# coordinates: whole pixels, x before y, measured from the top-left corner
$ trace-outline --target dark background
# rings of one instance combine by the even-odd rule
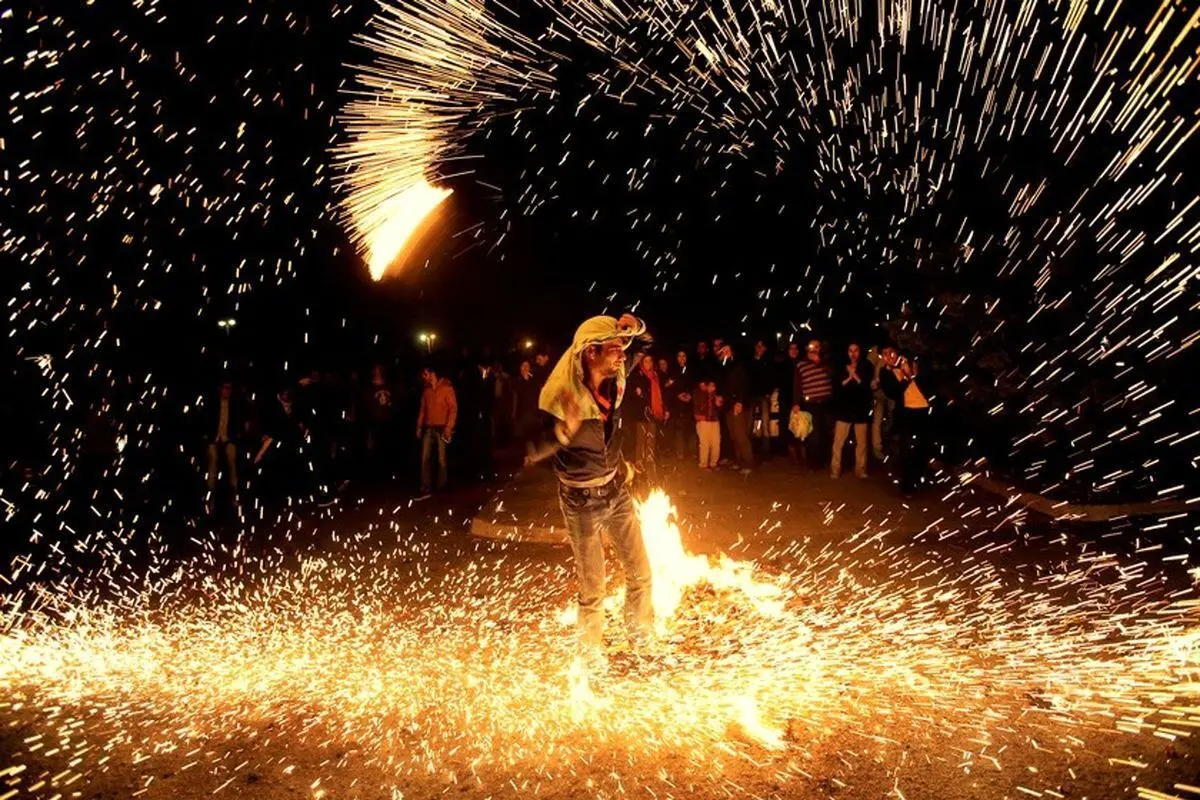
[[[373,13],[373,4],[218,0],[208,3],[31,4],[0,19],[0,78],[10,107],[2,151],[0,286],[8,303],[5,355],[13,450],[40,464],[48,486],[72,463],[82,413],[110,402],[144,474],[158,481],[194,398],[226,374],[266,392],[311,369],[389,363],[404,378],[417,368],[419,331],[436,330],[445,349],[484,345],[504,353],[526,338],[560,348],[583,317],[635,308],[668,346],[719,335],[748,346],[754,337],[783,342],[814,330],[839,352],[850,337],[878,341],[888,334],[921,355],[941,386],[947,459],[982,458],[1033,487],[1076,499],[1143,499],[1176,484],[1193,485],[1197,440],[1169,445],[1195,427],[1194,356],[1145,361],[1143,345],[1119,359],[1087,360],[1074,350],[1086,332],[1121,320],[1092,306],[1149,275],[1175,244],[1147,245],[1115,280],[1094,282],[1100,268],[1122,258],[1086,227],[1059,253],[1046,229],[1116,153],[1122,137],[1101,128],[1068,160],[1038,123],[1015,135],[993,135],[959,153],[943,188],[900,189],[917,148],[949,153],[949,135],[919,137],[862,155],[852,170],[828,157],[829,144],[851,142],[861,115],[815,132],[789,123],[789,110],[807,102],[798,89],[737,133],[744,145],[736,155],[695,143],[701,121],[685,112],[657,115],[653,97],[599,95],[577,116],[577,100],[594,92],[603,59],[569,39],[556,47],[575,59],[558,66],[560,98],[532,97],[520,128],[501,115],[467,139],[474,172],[449,180],[456,192],[414,261],[381,284],[371,283],[334,210],[339,200],[328,152],[343,137],[336,117],[366,52],[352,42]],[[1118,221],[1118,228],[1155,235],[1195,193],[1186,178]],[[1133,168],[1119,185],[1097,187],[1080,213],[1089,216],[1152,174],[1153,162]],[[908,81],[931,80],[941,57],[912,36],[903,62]],[[1052,178],[1038,209],[1021,219],[1009,213],[1013,185]],[[866,61],[871,37],[833,42],[830,53],[847,74]],[[1095,34],[1075,62],[1076,80],[1089,79],[1105,39]],[[517,3],[515,24],[535,36],[548,21],[534,4]],[[864,99],[895,84],[894,73],[859,69]],[[1194,307],[1164,335],[1177,346],[1197,326]],[[1162,323],[1145,307],[1124,323],[1129,333]],[[1032,58],[1012,79],[1021,88],[1038,89]],[[967,121],[982,113],[984,97],[967,95],[960,110]],[[1060,369],[1048,383],[1028,378],[1054,356]],[[648,45],[643,57],[667,71],[671,53]],[[780,40],[803,54],[807,39],[798,31]],[[980,246],[1019,231],[1019,247]],[[1128,8],[1126,24],[1144,27],[1143,10]],[[970,248],[954,221],[969,220]],[[572,157],[558,163],[568,133]],[[1192,144],[1174,163],[1190,163]],[[874,30],[870,8],[861,29]]]

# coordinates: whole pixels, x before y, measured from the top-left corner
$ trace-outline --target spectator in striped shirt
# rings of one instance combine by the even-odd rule
[[[830,455],[833,423],[832,409],[833,383],[830,371],[822,357],[820,341],[812,340],[807,344],[805,360],[798,362],[795,373],[793,389],[793,407],[809,412],[812,416],[813,430],[804,443],[804,447],[810,466],[814,469],[823,469]]]

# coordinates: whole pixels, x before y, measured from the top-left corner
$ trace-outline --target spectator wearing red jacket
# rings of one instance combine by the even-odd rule
[[[417,436],[422,439],[421,464],[421,486],[423,494],[429,494],[432,488],[431,457],[436,449],[438,466],[437,489],[443,489],[447,481],[446,445],[451,441],[457,417],[457,401],[454,389],[449,379],[439,377],[434,368],[429,367],[422,371],[422,379],[425,384],[417,422]]]

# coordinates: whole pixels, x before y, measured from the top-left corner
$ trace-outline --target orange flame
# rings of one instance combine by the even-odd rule
[[[777,617],[783,609],[782,590],[779,585],[755,579],[753,563],[741,562],[719,555],[714,565],[706,555],[689,554],[684,548],[681,533],[676,522],[677,511],[662,489],[654,489],[646,500],[635,504],[652,573],[652,596],[657,624],[661,632],[675,613],[686,590],[705,581],[717,589],[733,590],[743,594],[759,613]]]
[[[676,522],[677,512],[663,489],[653,489],[645,501],[634,501],[652,575],[652,600],[658,633],[665,633],[687,589],[706,582],[719,590],[729,590],[741,593],[758,612],[766,616],[777,617],[783,613],[783,579],[778,583],[761,580],[754,576],[754,563],[734,560],[721,553],[714,560],[703,554],[690,554],[684,547],[680,530]],[[624,587],[605,598],[604,605],[606,612],[619,610],[624,601]],[[559,614],[558,623],[572,626],[577,620],[577,607],[572,603]]]

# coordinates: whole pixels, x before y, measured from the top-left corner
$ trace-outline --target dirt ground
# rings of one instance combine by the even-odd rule
[[[195,798],[218,795],[254,798],[582,797],[1087,798],[1194,796],[1200,770],[1188,733],[1197,725],[1195,696],[1154,694],[1159,665],[1131,657],[1118,669],[1080,659],[1080,668],[1120,684],[1119,699],[1108,700],[1103,686],[1059,675],[1070,707],[1028,682],[1040,673],[1003,630],[971,632],[986,621],[971,606],[993,602],[1048,622],[1027,641],[1047,642],[1060,612],[1015,596],[1063,573],[1085,577],[1060,595],[1063,604],[1101,596],[1112,573],[1112,613],[1138,618],[1148,608],[1137,595],[1187,589],[1186,559],[1149,570],[1142,555],[1159,531],[1072,530],[966,492],[943,489],[904,504],[884,478],[836,480],[776,460],[750,476],[675,466],[660,481],[674,502],[688,551],[752,561],[763,575],[801,574],[788,585],[787,611],[802,617],[822,670],[763,682],[758,714],[780,739],[772,744],[740,717],[719,718],[725,681],[782,650],[756,637],[802,629],[789,623],[748,623],[745,603],[711,591],[687,594],[675,643],[693,661],[621,672],[622,648],[614,644],[615,676],[592,690],[581,721],[563,719],[580,707],[569,699],[569,627],[546,622],[570,601],[570,549],[553,538],[558,515],[550,476],[537,470],[491,487],[466,489],[418,502],[385,495],[350,497],[334,513],[293,517],[275,526],[215,530],[155,597],[154,609],[132,608],[136,637],[93,624],[84,638],[59,635],[55,626],[11,627],[0,643],[0,682],[0,798]],[[973,589],[938,598],[954,630],[941,631],[911,594],[924,585],[953,588],[962,573]],[[722,642],[744,635],[741,652],[711,655],[729,666],[701,674],[686,667],[704,663],[689,630]],[[1175,642],[1185,665],[1200,661],[1195,636]],[[1114,560],[1113,573],[1078,569],[1098,557]],[[899,652],[908,677],[880,676]],[[256,658],[271,664],[271,680],[256,677]],[[185,623],[191,613],[213,623],[192,631]],[[1050,652],[1055,664],[1070,664],[1070,653]],[[1183,709],[1162,723],[1162,705]],[[1090,621],[1063,615],[1073,629]]]

